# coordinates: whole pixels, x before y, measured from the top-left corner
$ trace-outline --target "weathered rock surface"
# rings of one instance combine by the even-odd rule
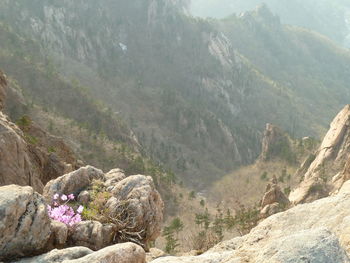
[[[150,248],[149,252],[147,253],[146,254],[146,262],[150,262],[155,259],[157,258],[166,256],[167,254],[163,251],[159,249],[155,248]]]
[[[104,248],[79,259],[62,261],[62,263],[103,263],[101,262],[110,263],[145,263],[145,252],[143,248],[133,243],[123,243]]]
[[[0,185],[4,185],[15,184],[24,186],[28,185],[33,187],[37,191],[41,193],[46,182],[61,175],[70,170],[77,168],[77,162],[71,149],[58,137],[52,136],[41,129],[32,122],[28,117],[24,117],[18,122],[19,126],[12,123],[6,115],[0,112]],[[5,89],[12,92],[12,89],[8,89],[5,75],[0,71],[0,110],[3,110],[5,98]],[[19,112],[15,109],[20,105],[11,105],[10,111]]]
[[[104,225],[97,221],[82,221],[74,226],[73,231],[69,238],[69,244],[73,246],[82,246],[87,247],[93,250],[98,250],[113,244],[112,243],[114,235],[114,230],[112,225],[108,224]]]
[[[43,184],[40,179],[40,173],[30,155],[30,150],[27,144],[23,138],[24,136],[21,130],[7,118],[8,117],[0,112],[0,185],[16,184],[22,186],[31,185],[37,192],[42,192]]]
[[[92,253],[93,251],[85,247],[73,247],[71,248],[63,249],[61,250],[55,249],[45,254],[38,256],[35,257],[22,259],[12,263],[50,263],[54,262],[59,263],[68,260],[72,260],[81,258],[87,255]]]
[[[53,250],[46,254],[39,256],[20,260],[12,263],[77,263],[145,263],[145,253],[143,249],[139,246],[135,244],[131,243],[124,243],[111,246],[100,250],[96,252],[84,247],[74,247],[61,250]]]
[[[330,191],[334,191],[340,188],[345,181],[347,172],[345,172],[344,167],[350,156],[350,105],[346,105],[340,112],[331,123],[329,131],[327,133],[312,162],[308,163],[307,162],[308,168],[302,166],[302,170],[306,170],[302,182],[298,188],[291,192],[289,199],[295,204],[309,202],[328,195]],[[336,176],[332,183],[330,179],[334,178],[332,177]]]
[[[68,227],[63,223],[56,221],[52,220],[54,221],[51,221],[51,234],[50,239],[47,245],[46,246],[47,249],[59,248],[63,248],[65,246],[68,236]]]
[[[105,174],[105,180],[106,180],[104,184],[107,190],[109,191],[113,188],[115,184],[121,181],[126,178],[126,174],[125,176],[124,171],[118,168],[116,169],[114,169]]]
[[[43,198],[30,187],[23,187],[15,185],[6,186],[0,187],[0,260],[10,259],[17,257],[29,256],[38,253],[44,248],[50,237],[51,230],[50,221]]]
[[[158,263],[185,263],[189,262],[194,263],[239,263],[243,262],[250,263],[285,263],[289,262],[298,263],[306,262],[315,263],[348,263],[350,261],[347,255],[350,253],[350,180],[343,185],[338,194],[309,203],[298,205],[284,212],[273,215],[263,221],[247,235],[227,241],[221,243],[202,255],[194,257],[164,257],[157,259],[151,262]]]
[[[79,203],[84,205],[88,204],[88,203],[90,200],[90,193],[88,191],[84,190],[85,191],[80,192],[78,196],[78,198],[77,198]]]
[[[76,195],[80,193],[84,189],[91,185],[94,179],[99,180],[104,180],[104,175],[102,171],[91,166],[87,166],[79,169],[70,173],[66,174],[48,182],[45,186],[43,193],[43,195],[49,203],[52,199],[53,195],[57,193],[62,194],[70,194],[72,193]]]
[[[155,188],[152,178],[148,176],[139,175],[135,175],[126,178],[115,185],[112,191],[113,197],[107,202],[106,206],[109,210],[112,217],[120,214],[124,214],[128,218],[126,224],[129,232],[138,232],[142,238],[141,242],[145,244],[156,239],[160,235],[162,225],[164,204],[158,192]]]

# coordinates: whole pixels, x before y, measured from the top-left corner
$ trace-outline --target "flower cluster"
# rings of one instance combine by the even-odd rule
[[[55,194],[53,197],[53,204],[52,206],[48,205],[47,208],[49,216],[52,219],[63,223],[67,225],[68,226],[73,226],[73,225],[82,221],[81,216],[81,214],[83,210],[83,206],[79,206],[76,210],[76,213],[74,210],[71,206],[68,205],[68,202],[74,200],[74,197],[75,198],[73,194],[67,195],[69,196],[62,194],[64,195]]]

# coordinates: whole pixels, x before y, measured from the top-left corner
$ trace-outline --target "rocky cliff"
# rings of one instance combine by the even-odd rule
[[[298,203],[307,202],[326,196],[331,192],[337,191],[346,180],[348,175],[348,166],[350,150],[349,124],[350,118],[350,106],[346,105],[339,113],[332,122],[329,130],[325,136],[321,145],[314,155],[308,158],[309,160],[304,163],[299,172],[299,176],[302,176],[302,181],[299,187],[291,193],[289,199],[294,203]]]
[[[33,187],[37,192],[42,192],[44,185],[50,180],[78,167],[78,164],[73,152],[67,144],[60,138],[48,134],[39,127],[27,117],[24,117],[18,121],[18,125],[14,124],[3,112],[0,112],[0,128],[1,132],[0,137],[0,185],[16,184],[24,186],[29,185]],[[0,85],[0,101],[2,104],[6,101],[5,90],[8,90],[6,77],[2,74]]]

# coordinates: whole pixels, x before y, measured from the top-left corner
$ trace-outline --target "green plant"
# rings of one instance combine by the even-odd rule
[[[163,231],[163,235],[165,238],[166,242],[165,251],[170,254],[172,254],[176,252],[176,248],[179,246],[178,239],[178,234],[183,230],[184,226],[183,222],[178,218],[176,218],[172,220],[169,226],[164,227]]]

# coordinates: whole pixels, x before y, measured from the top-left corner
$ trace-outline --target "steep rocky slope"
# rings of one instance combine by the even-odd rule
[[[0,138],[1,142],[0,147],[0,185],[15,184],[24,186],[27,185],[33,186],[36,191],[42,192],[44,184],[50,180],[59,176],[66,172],[78,167],[77,161],[71,149],[65,143],[62,139],[52,136],[33,124],[31,120],[27,117],[22,118],[18,126],[12,122],[4,113],[0,112],[0,121],[1,133]],[[1,86],[0,91],[2,92],[0,101],[5,103],[6,99],[5,93],[9,91],[6,78],[1,72]]]
[[[350,106],[346,105],[338,114],[331,123],[330,128],[323,140],[322,144],[317,151],[304,162],[297,174],[303,180],[299,187],[292,192],[289,198],[292,202],[297,203],[309,202],[324,196],[328,196],[330,192],[337,191],[348,178],[348,171],[349,155],[350,151],[349,146],[349,132]]]
[[[101,2],[91,1],[2,1],[0,12],[3,50],[0,65],[19,82],[25,93],[35,102],[48,108],[52,103],[55,110],[98,133],[106,134],[108,138],[135,145],[135,138],[125,126],[121,125],[120,117],[125,118],[136,134],[144,152],[158,162],[175,171],[182,179],[196,187],[200,188],[241,165],[253,162],[260,152],[260,141],[265,123],[275,123],[295,136],[315,135],[321,133],[331,117],[349,97],[346,86],[349,81],[348,66],[350,58],[348,53],[325,40],[321,36],[299,29],[284,27],[279,20],[264,8],[243,17],[221,22],[196,19],[186,15],[184,1],[144,1],[106,0]],[[96,110],[90,96],[98,100],[103,110]]]
[[[344,0],[296,0],[292,1],[284,0],[269,0],[265,1],[259,0],[239,0],[233,2],[229,0],[208,1],[204,0],[192,0],[191,7],[190,9],[193,14],[204,17],[214,17],[223,18],[234,13],[239,14],[254,9],[255,7],[264,3],[276,14],[280,16],[283,23],[292,25],[301,26],[318,32],[327,36],[345,47],[350,47],[350,26],[349,22],[350,10],[350,5],[348,1]]]

